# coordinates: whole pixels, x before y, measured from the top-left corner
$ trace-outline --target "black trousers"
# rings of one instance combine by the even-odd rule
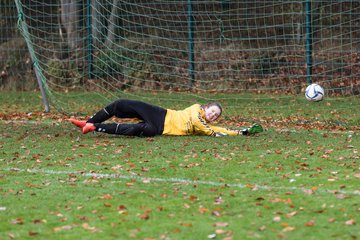
[[[148,137],[162,134],[164,128],[164,124],[166,113],[166,109],[146,103],[141,101],[120,99],[113,102],[98,112],[86,122],[95,124],[96,131],[101,132],[112,134],[126,135],[131,136],[143,136]],[[102,123],[113,116],[120,118],[138,118],[141,122],[133,124]]]

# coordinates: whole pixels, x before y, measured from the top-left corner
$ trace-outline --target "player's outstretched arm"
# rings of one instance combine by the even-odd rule
[[[240,130],[242,136],[243,135],[252,135],[263,132],[264,131],[263,128],[260,124],[253,124],[251,127],[243,129],[244,130]]]
[[[216,132],[215,136],[218,137],[230,135],[230,136],[243,135],[252,135],[263,132],[263,128],[261,125],[257,124],[253,124],[251,127],[240,130],[230,130],[225,128],[213,126],[210,127]]]

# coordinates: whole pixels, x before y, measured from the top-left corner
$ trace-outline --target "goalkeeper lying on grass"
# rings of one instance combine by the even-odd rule
[[[139,101],[131,100],[124,100],[120,99],[113,102],[98,112],[87,121],[76,120],[74,117],[70,118],[70,121],[81,129],[84,134],[94,131],[120,135],[137,136],[143,136],[148,137],[158,135],[198,135],[219,136],[232,135],[230,136],[241,135],[248,135],[262,132],[263,128],[256,123],[252,127],[241,130],[231,130],[224,128],[211,125],[209,124],[219,118],[222,112],[222,106],[218,103],[210,103],[205,105],[195,104],[183,110],[177,111],[163,108]],[[141,122],[133,124],[109,123],[102,123],[114,116],[121,118],[136,118],[141,120]]]

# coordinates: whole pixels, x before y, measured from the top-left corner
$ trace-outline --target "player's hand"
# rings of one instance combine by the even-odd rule
[[[262,126],[259,124],[254,124],[250,127],[242,130],[239,130],[239,135],[252,135],[263,132],[264,131]]]

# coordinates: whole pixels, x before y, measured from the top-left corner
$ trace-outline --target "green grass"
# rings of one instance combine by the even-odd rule
[[[359,153],[359,116],[354,110],[360,103],[360,98],[330,99],[317,105],[308,112],[301,111],[311,105],[299,97],[289,101],[286,97],[273,100],[261,99],[261,95],[252,97],[259,105],[248,102],[242,104],[241,112],[233,115],[248,119],[255,118],[265,124],[267,131],[255,137],[233,137],[215,138],[198,136],[139,138],[92,134],[83,135],[68,123],[61,121],[55,113],[48,115],[36,114],[42,108],[38,93],[1,93],[0,102],[4,115],[14,119],[0,120],[0,239],[208,239],[209,235],[216,234],[216,239],[356,239],[360,236]],[[223,123],[235,123],[228,115]],[[33,113],[30,120],[22,112]],[[304,119],[310,122],[304,124]]]

